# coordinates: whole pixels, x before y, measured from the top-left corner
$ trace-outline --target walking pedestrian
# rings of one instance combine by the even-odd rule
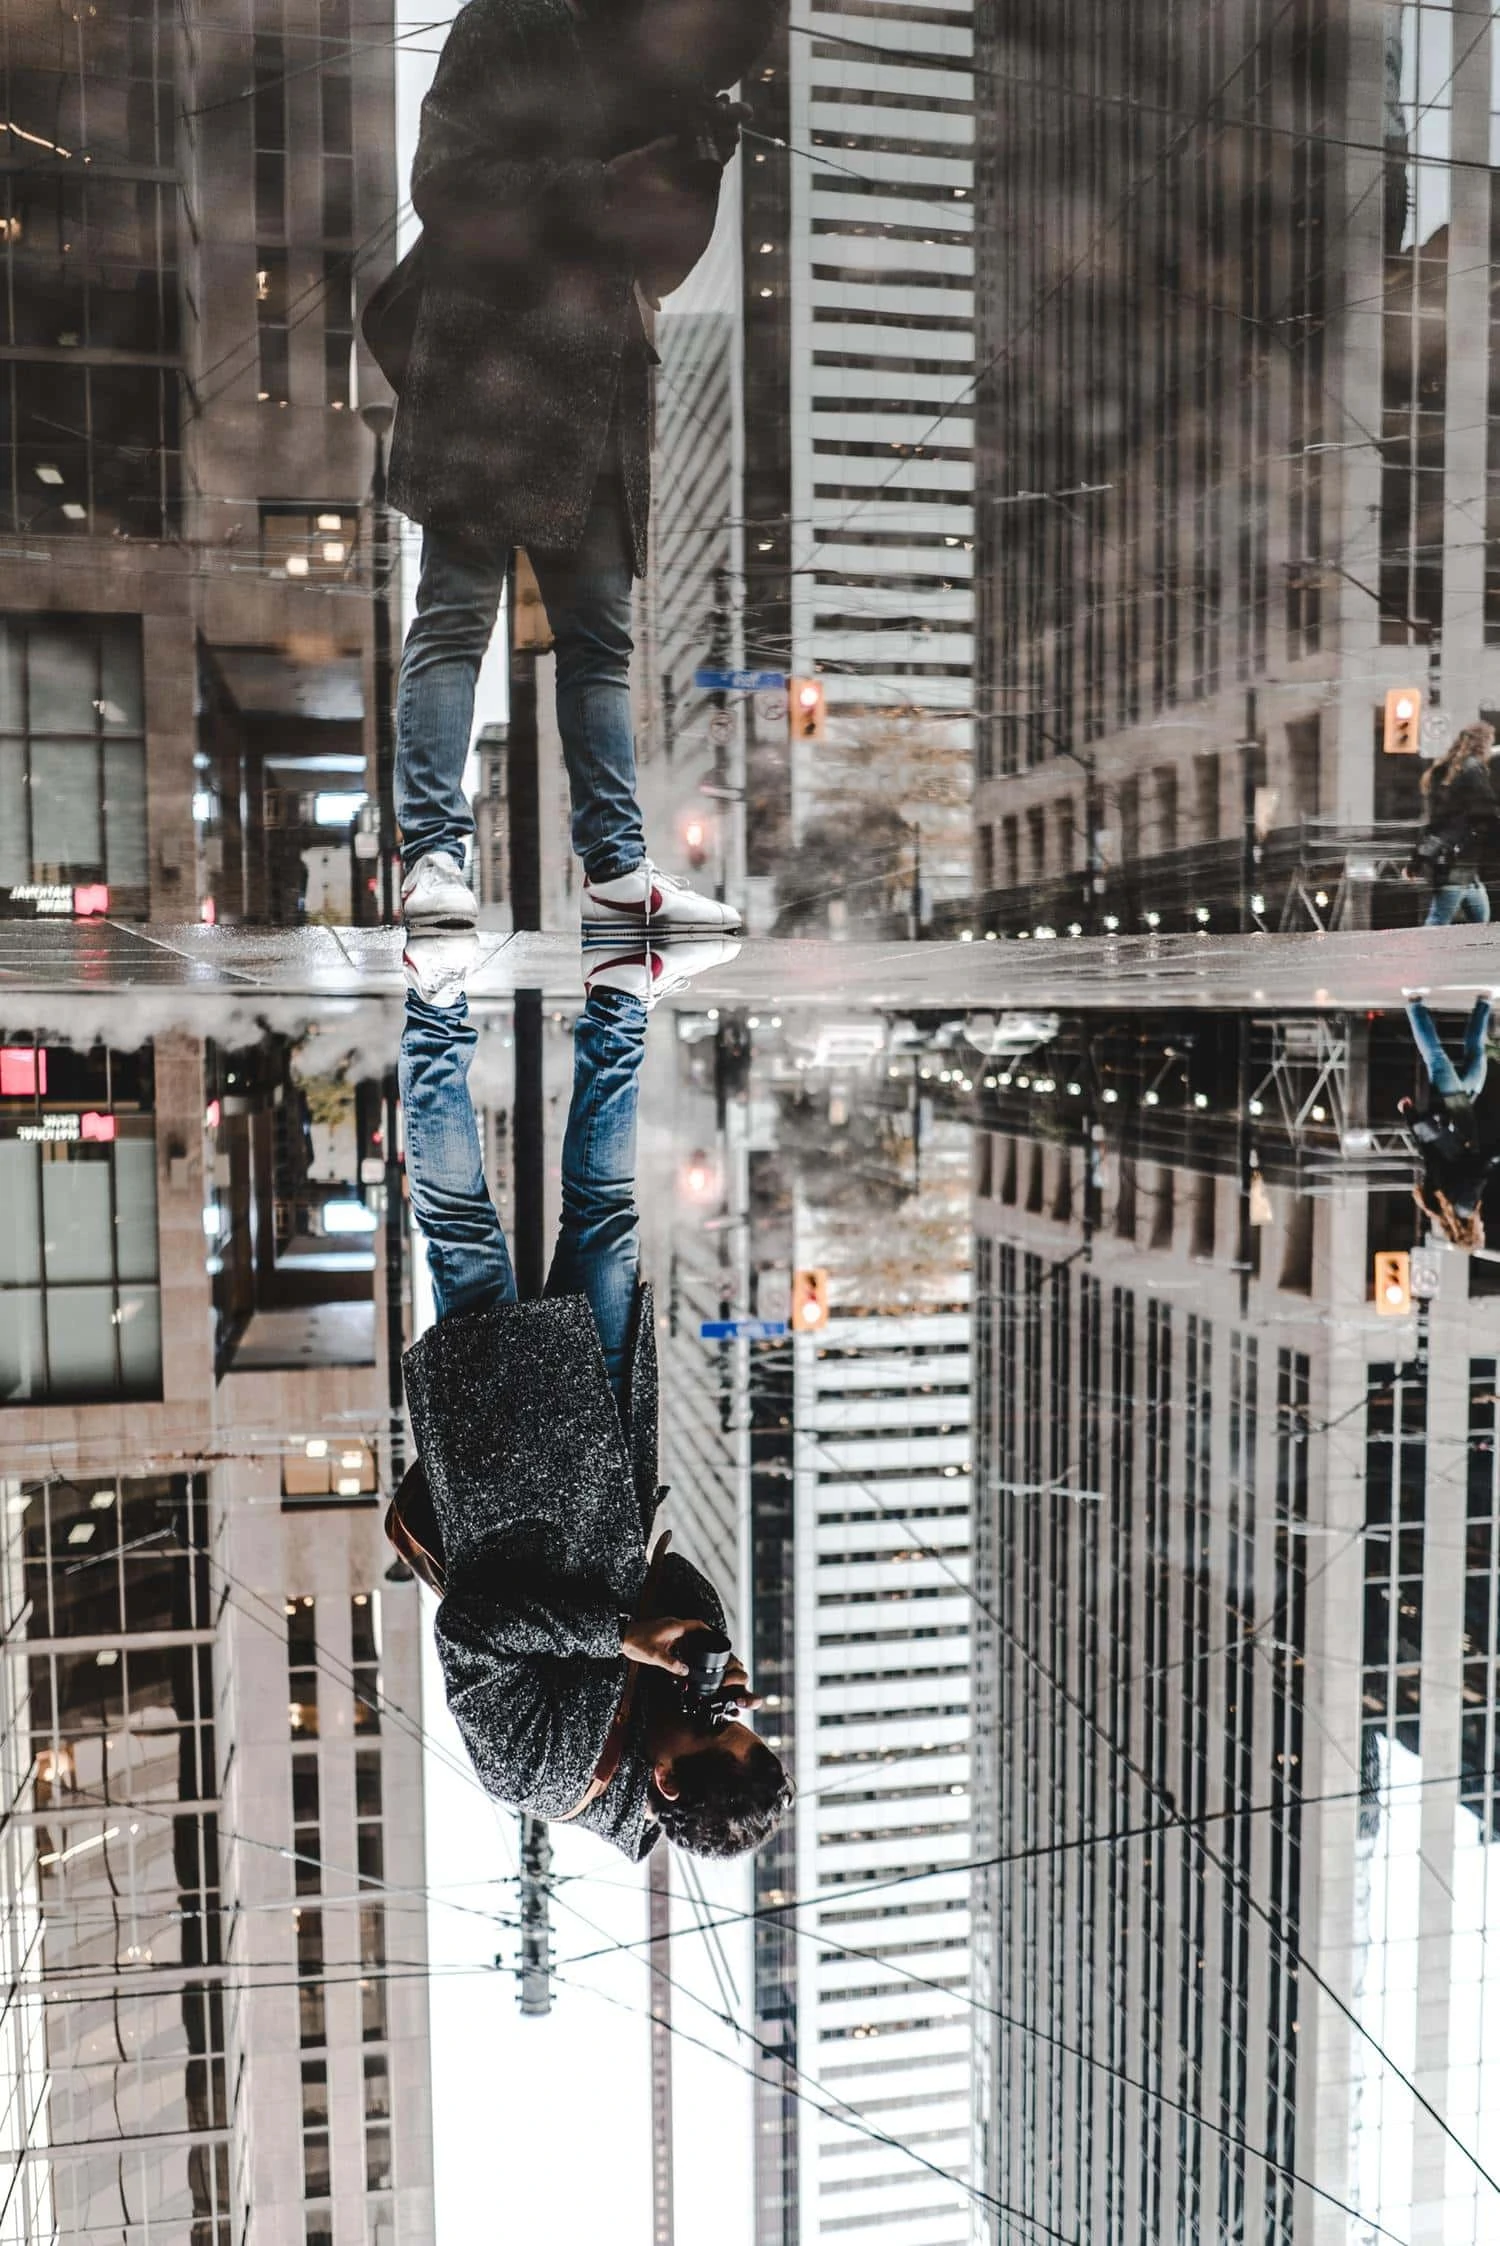
[[[1490,1180],[1500,1166],[1500,1144],[1493,1132],[1481,1133],[1475,1107],[1486,1081],[1493,996],[1476,999],[1466,1026],[1461,1060],[1456,1064],[1445,1047],[1421,991],[1406,992],[1406,1009],[1412,1035],[1433,1097],[1420,1107],[1408,1099],[1400,1103],[1422,1158],[1424,1177],[1413,1193],[1419,1207],[1453,1245],[1471,1251],[1483,1246],[1485,1237],[1480,1203]]]
[[[426,1240],[437,1318],[402,1361],[418,1459],[389,1508],[386,1527],[397,1550],[441,1595],[435,1630],[448,1700],[477,1773],[491,1796],[549,1820],[578,1822],[637,1859],[662,1835],[693,1854],[731,1856],[762,1845],[784,1815],[791,1789],[778,1757],[739,1716],[754,1704],[744,1666],[732,1657],[711,1705],[684,1695],[695,1633],[724,1631],[724,1608],[709,1581],[662,1543],[648,1567],[647,1548],[659,1500],[657,1367],[651,1290],[641,1282],[634,1168],[638,1080],[651,1004],[739,948],[723,938],[678,945],[671,959],[642,942],[585,956],[586,1002],[574,1028],[575,1078],[562,1152],[562,1223],[544,1297],[520,1303],[506,1241],[486,1183],[467,1077],[476,1042],[464,988],[474,936],[433,933],[408,939],[400,1078],[412,1211]]]
[[[411,184],[423,239],[366,311],[366,338],[399,393],[390,467],[391,500],[424,528],[420,578],[397,691],[396,807],[402,842],[404,919],[411,930],[472,926],[476,904],[463,867],[474,821],[461,783],[472,731],[475,683],[493,628],[513,548],[528,554],[555,639],[557,720],[570,784],[573,846],[584,863],[584,927],[710,933],[738,927],[738,913],[653,864],[639,808],[629,682],[633,580],[645,571],[650,490],[650,308],[685,277],[711,238],[721,182],[748,111],[713,90],[736,82],[771,30],[771,0],[470,0],[454,20],[423,108]]]
[[[1500,800],[1495,793],[1490,765],[1495,743],[1494,726],[1480,722],[1464,727],[1449,750],[1423,776],[1422,787],[1427,803],[1427,822],[1415,848],[1409,872],[1431,880],[1433,892],[1425,924],[1433,926],[1464,922],[1488,923],[1492,914],[1484,873],[1500,835]]]

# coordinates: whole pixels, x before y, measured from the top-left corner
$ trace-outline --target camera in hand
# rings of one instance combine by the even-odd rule
[[[730,1639],[723,1633],[709,1627],[686,1633],[679,1643],[678,1652],[687,1665],[688,1674],[682,1681],[683,1694],[691,1712],[718,1724],[728,1720],[728,1712],[738,1705],[738,1695],[724,1690],[724,1680],[732,1652]]]

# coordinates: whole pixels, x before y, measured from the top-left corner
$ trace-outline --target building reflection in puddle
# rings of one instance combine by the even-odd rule
[[[1500,2063],[1492,1958],[1500,1620],[1500,1254],[1486,1243],[1495,1106],[1461,1016],[1299,1016],[854,1015],[686,1004],[654,1020],[639,1143],[645,1262],[657,1281],[668,1514],[679,1545],[717,1581],[765,1702],[759,1727],[797,1773],[798,1811],[713,1910],[676,1869],[667,2052],[696,2029],[691,1907],[719,1920],[739,2030],[725,2041],[756,2204],[837,2205],[958,2234],[976,2206],[1044,2237],[1303,2236],[1318,2214],[1399,2239],[1434,2205],[1450,2238],[1484,2237]],[[385,1108],[391,1032],[330,1063],[295,1030],[217,1045],[175,1030],[126,1051],[72,1049],[11,1023],[3,1051],[6,1714],[9,2067],[60,2150],[23,2166],[24,2236],[98,2233],[136,2192],[185,2238],[223,2234],[268,2111],[298,2148],[288,2203],[313,2237],[350,2195],[392,2241],[428,2111],[419,1643],[431,1620],[378,1533],[391,1468],[385,1330]],[[513,1187],[510,1006],[481,1007],[480,1136],[507,1215]],[[555,1948],[598,1857],[556,1827]],[[557,1129],[570,1058],[570,1010],[543,1017],[544,1106]],[[1445,1221],[1469,1180],[1477,1223]]]

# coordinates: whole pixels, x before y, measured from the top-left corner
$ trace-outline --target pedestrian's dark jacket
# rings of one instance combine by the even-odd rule
[[[584,21],[562,0],[470,0],[454,21],[424,106],[410,190],[423,225],[422,286],[400,390],[390,466],[391,500],[410,517],[488,552],[516,544],[532,551],[569,552],[581,537],[613,424],[636,572],[644,574],[650,494],[649,368],[656,355],[645,334],[637,283],[653,296],[676,284],[708,241],[717,202],[720,166],[691,166],[681,181],[689,249],[681,272],[647,273],[631,240],[629,198],[617,198],[608,160],[670,131],[671,89],[641,86],[634,69],[611,70],[612,57],[639,55],[639,37],[616,35],[608,0],[592,0]],[[713,43],[709,58],[721,68],[745,68],[766,36],[768,0],[747,0],[736,39]],[[714,20],[735,22],[733,0],[720,0]]]
[[[1415,1117],[1410,1128],[1422,1156],[1424,1189],[1429,1201],[1441,1192],[1459,1217],[1466,1217],[1478,1209],[1492,1178],[1500,1168],[1500,1145],[1485,1145],[1479,1136],[1472,1104],[1455,1102],[1433,1107]]]
[[[1430,844],[1424,854],[1435,882],[1450,881],[1460,868],[1475,872],[1494,859],[1500,838],[1500,800],[1496,796],[1489,764],[1473,758],[1460,767],[1450,780],[1434,788],[1429,800],[1426,834],[1434,839],[1439,853],[1434,860]]]
[[[621,1624],[637,1610],[646,1574],[648,1539],[659,1496],[657,1367],[651,1292],[643,1285],[637,1295],[627,1430],[614,1403],[592,1314],[583,1296],[559,1296],[446,1318],[428,1330],[405,1354],[404,1373],[413,1429],[442,1537],[447,1587],[437,1615],[436,1637],[448,1700],[477,1773],[492,1797],[543,1818],[561,1818],[583,1800],[606,1743],[631,1668],[621,1652]],[[646,1729],[658,1684],[650,1671],[640,1677],[619,1767],[606,1791],[575,1820],[635,1858],[646,1855],[660,1834],[650,1810]],[[680,1556],[668,1553],[652,1602],[654,1609],[723,1625],[722,1608],[710,1585]]]

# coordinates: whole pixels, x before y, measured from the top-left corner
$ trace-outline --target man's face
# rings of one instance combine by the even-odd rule
[[[732,1721],[713,1732],[705,1733],[689,1724],[685,1718],[657,1739],[653,1776],[658,1791],[668,1800],[677,1800],[681,1790],[677,1772],[683,1762],[696,1756],[714,1754],[744,1761],[752,1751],[757,1736],[748,1725]]]

